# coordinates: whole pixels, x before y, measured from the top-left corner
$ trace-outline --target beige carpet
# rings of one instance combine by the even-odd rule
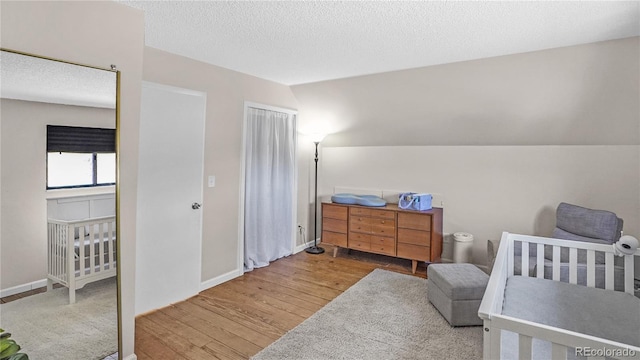
[[[116,279],[115,277],[84,285],[86,286],[76,292],[76,304],[68,304],[68,288],[60,288],[0,305],[0,327],[11,333],[13,338],[22,346],[22,352],[27,353],[31,360],[75,359],[90,360],[101,359],[117,351],[117,318]]]
[[[254,360],[311,359],[482,359],[482,332],[481,327],[452,328],[427,299],[427,280],[422,278],[376,269],[294,329],[253,357]]]

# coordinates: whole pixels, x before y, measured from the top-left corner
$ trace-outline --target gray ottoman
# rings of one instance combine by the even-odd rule
[[[452,326],[461,326],[482,325],[482,321],[478,316],[478,310],[488,282],[489,276],[474,265],[470,264],[430,264],[427,269],[428,282],[427,289],[427,294],[429,300]]]

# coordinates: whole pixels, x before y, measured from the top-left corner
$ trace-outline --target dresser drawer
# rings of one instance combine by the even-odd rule
[[[375,235],[386,236],[391,237],[395,237],[395,227],[393,226],[381,225],[372,225],[371,228],[371,233]]]
[[[399,228],[398,231],[398,242],[411,244],[423,246],[430,246],[431,233],[427,231],[423,231],[407,229]]]
[[[371,224],[373,219],[372,219],[369,217],[360,216],[356,216],[352,215],[349,220],[351,225],[367,225]]]
[[[396,223],[394,219],[378,218],[372,218],[374,217],[370,218],[370,223],[373,225],[378,225],[391,227],[395,228]]]
[[[323,218],[330,218],[342,220],[347,220],[348,214],[348,208],[344,206],[333,205],[329,204],[323,204],[322,209],[322,214]]]
[[[371,236],[371,242],[372,246],[375,245],[390,247],[395,247],[395,242],[394,238],[378,236]]]
[[[430,261],[430,248],[425,246],[420,246],[409,244],[397,243],[397,257],[415,260]]]
[[[353,232],[349,232],[349,241],[370,242],[371,240],[371,235],[362,233]]]
[[[349,225],[349,230],[352,231],[363,232],[370,233],[371,231],[371,225],[360,222],[354,222],[353,219],[352,219]]]
[[[322,234],[322,243],[325,243],[334,245],[342,247],[347,247],[347,236],[346,234],[338,233],[327,231],[323,231]]]
[[[351,215],[355,215],[370,216],[371,214],[371,209],[356,207],[351,207],[350,209],[350,213]]]
[[[342,233],[346,234],[347,232],[347,221],[345,220],[340,220],[328,218],[323,218],[323,225],[322,223],[323,230]]]
[[[364,250],[369,251],[370,249],[370,242],[360,241],[351,241],[351,239],[348,243],[348,248],[359,250]]]
[[[374,252],[387,255],[395,256],[395,241],[393,238],[377,236],[371,236],[371,251]]]
[[[410,213],[398,212],[398,227],[418,230],[429,231],[431,230],[431,214],[426,214]]]
[[[395,249],[394,247],[390,247],[388,246],[371,244],[370,251],[375,253],[392,256],[395,256]]]
[[[380,210],[372,209],[371,211],[371,215],[372,217],[388,219],[395,219],[395,212],[390,210]]]

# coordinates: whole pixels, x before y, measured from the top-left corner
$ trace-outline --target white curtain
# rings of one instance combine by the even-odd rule
[[[292,241],[295,229],[293,213],[293,201],[295,181],[294,165],[295,159],[295,115],[249,107],[247,112],[245,190],[245,226],[244,230],[245,242],[244,261],[245,271],[267,266],[269,262],[292,254]]]

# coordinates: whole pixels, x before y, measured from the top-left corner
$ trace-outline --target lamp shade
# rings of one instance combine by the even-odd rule
[[[315,143],[319,143],[325,138],[326,134],[319,133],[315,133],[310,135],[311,140]]]

